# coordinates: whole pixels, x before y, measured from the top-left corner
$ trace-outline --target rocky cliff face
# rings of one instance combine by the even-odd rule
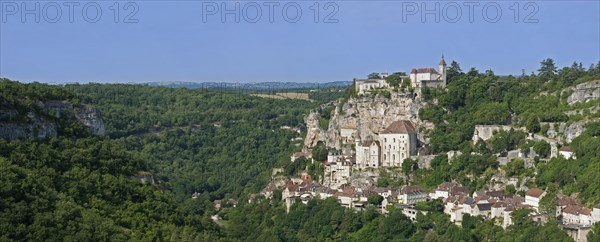
[[[2,121],[0,121],[0,137],[4,138],[8,140],[13,140],[23,138],[37,138],[41,139],[47,137],[55,137],[57,134],[57,127],[55,123],[47,121],[46,119],[40,117],[33,112],[29,112],[27,115],[28,122]],[[0,113],[16,113],[16,111],[12,110],[0,110]]]
[[[569,104],[573,104],[579,102],[585,102],[589,100],[596,99],[600,97],[600,80],[595,80],[593,81],[592,81],[580,84],[572,88],[569,89],[573,91],[573,92],[568,98],[568,100],[567,100]]]
[[[375,138],[377,134],[388,126],[393,122],[399,120],[410,120],[417,128],[424,124],[418,118],[418,111],[422,106],[421,102],[416,101],[409,95],[405,95],[397,93],[393,93],[389,99],[379,95],[375,97],[366,97],[350,98],[346,103],[334,102],[324,105],[316,109],[311,111],[305,119],[307,127],[307,136],[305,140],[305,153],[313,147],[320,141],[324,142],[327,146],[332,148],[341,149],[344,143],[349,144],[354,144],[354,139],[359,139],[363,141]],[[319,124],[319,114],[328,106],[336,106],[329,121],[329,126],[327,130],[320,129]]]
[[[76,120],[82,123],[89,128],[91,133],[97,135],[102,135],[105,131],[105,127],[102,119],[98,111],[90,105],[80,105],[73,107],[69,102],[63,101],[49,101],[43,102],[39,101],[35,103],[36,110],[29,110],[25,116],[20,115],[17,109],[4,106],[0,108],[0,137],[8,140],[12,140],[24,138],[33,138],[42,139],[48,137],[56,137],[58,134],[58,120]]]
[[[105,132],[105,126],[102,118],[99,111],[91,105],[81,105],[76,108],[75,117],[81,122],[88,127],[93,134],[98,135],[103,135]]]

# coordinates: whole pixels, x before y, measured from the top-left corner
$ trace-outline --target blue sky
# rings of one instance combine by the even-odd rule
[[[480,70],[492,69],[498,74],[520,74],[522,68],[529,73],[538,69],[540,60],[551,56],[559,66],[569,65],[575,61],[582,62],[586,67],[600,60],[600,1],[538,1],[528,5],[523,1],[496,1],[497,5],[487,5],[487,22],[482,8],[490,1],[479,1],[473,12],[473,21],[469,22],[469,7],[463,2],[435,1],[337,1],[325,8],[326,1],[319,1],[319,23],[314,23],[313,1],[285,1],[274,7],[273,23],[269,22],[268,9],[264,1],[133,1],[139,9],[133,18],[139,23],[124,23],[124,19],[134,8],[124,9],[126,2],[119,2],[119,23],[114,23],[114,1],[96,1],[94,6],[87,8],[88,18],[95,18],[95,5],[103,11],[96,23],[85,22],[82,11],[84,2],[74,8],[73,23],[69,22],[68,7],[59,2],[46,6],[51,1],[14,1],[0,0],[2,18],[0,22],[0,76],[26,82],[108,82],[203,81],[248,82],[274,81],[319,82],[351,80],[364,77],[371,72],[409,71],[416,67],[436,67],[442,52],[448,61],[456,59],[464,70],[474,66]],[[240,22],[236,23],[232,14],[228,14],[224,24],[221,18],[222,4],[232,10],[236,3],[240,4]],[[24,24],[21,18],[22,2],[31,10],[40,2],[39,23],[35,22],[36,12],[27,15]],[[296,6],[301,8],[302,14],[294,24],[283,19],[283,5],[289,3],[286,16],[293,20]],[[333,11],[335,6],[338,12],[331,19],[338,19],[337,23],[324,23],[325,16]],[[48,22],[56,16],[56,6],[60,7],[62,14],[55,24]],[[257,5],[263,13],[256,23],[248,22],[255,17]],[[421,16],[423,4],[431,11],[423,22]],[[517,24],[514,18],[517,4],[519,9]],[[213,15],[208,15],[214,6],[220,7]],[[501,15],[495,15],[497,6],[503,11]],[[440,22],[435,22],[435,14],[439,14]],[[456,18],[458,8],[463,15]],[[416,5],[418,10],[409,8]]]

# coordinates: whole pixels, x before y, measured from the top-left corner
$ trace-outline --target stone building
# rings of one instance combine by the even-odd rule
[[[406,120],[399,121],[396,121],[391,124],[378,135],[378,140],[373,141],[369,140],[361,143],[358,139],[355,141],[356,153],[356,169],[362,169],[370,167],[376,168],[381,167],[400,167],[405,159],[417,154],[417,134],[415,129],[411,122]]]
[[[356,169],[364,169],[370,167],[374,168],[378,168],[380,161],[380,141],[370,141],[360,142],[357,138],[355,148],[356,146]]]
[[[446,86],[446,77],[447,79],[446,70],[446,63],[443,56],[439,63],[439,69],[435,70],[434,68],[420,68],[412,69],[410,75],[409,75],[411,82],[412,87],[415,89],[415,92],[420,93],[420,89],[425,86],[435,88],[442,87],[442,88]]]
[[[386,167],[401,167],[404,160],[405,159],[417,154],[417,148],[416,150],[417,141],[416,132],[414,127],[410,121],[404,120],[394,122],[379,134],[380,141],[382,146],[381,166]]]
[[[383,79],[358,79],[360,80],[355,80],[355,88],[356,92],[360,95],[369,93],[371,90],[383,88],[388,88],[389,86],[387,82]]]

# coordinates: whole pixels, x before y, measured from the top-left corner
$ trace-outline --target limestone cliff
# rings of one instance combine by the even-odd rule
[[[77,121],[82,123],[87,126],[92,134],[99,135],[103,135],[105,131],[104,123],[99,113],[94,107],[87,105],[72,105],[66,101],[36,101],[33,107],[27,110],[23,110],[23,108],[12,107],[7,105],[0,105],[0,137],[8,140],[12,140],[24,138],[35,138],[40,139],[48,137],[56,137],[58,134],[59,126],[61,121]]]
[[[566,90],[574,92],[569,96],[567,101],[570,105],[579,102],[584,102],[595,99],[600,98],[600,80],[596,80],[588,82],[579,84]]]
[[[365,96],[353,98],[349,98],[344,104],[338,101],[325,104],[316,109],[311,111],[305,118],[307,129],[304,151],[307,152],[320,141],[324,142],[328,147],[339,149],[343,148],[343,144],[354,144],[354,139],[366,140],[373,139],[381,131],[393,122],[399,120],[411,120],[417,129],[424,124],[418,118],[418,110],[422,107],[422,103],[414,100],[410,95],[399,93],[392,93],[391,98],[386,98],[380,95],[374,97],[370,96]],[[319,126],[320,113],[330,106],[334,106],[327,130],[322,130]]]

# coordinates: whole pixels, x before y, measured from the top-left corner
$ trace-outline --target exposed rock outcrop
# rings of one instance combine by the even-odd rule
[[[332,148],[341,149],[344,143],[349,144],[353,144],[355,139],[368,140],[374,137],[393,122],[399,120],[409,120],[415,124],[415,127],[419,127],[423,124],[418,118],[418,110],[422,107],[422,103],[413,100],[411,95],[399,93],[393,93],[389,99],[379,95],[374,97],[368,96],[364,97],[350,98],[346,103],[334,102],[322,106],[312,111],[305,118],[305,122],[307,126],[307,136],[305,140],[305,152],[309,151],[313,147],[320,141],[324,142],[327,146]],[[327,130],[322,130],[319,126],[319,114],[328,106],[336,106],[329,121],[329,125]]]
[[[0,137],[8,140],[12,140],[24,138],[36,138],[41,139],[47,137],[56,137],[57,133],[57,125],[37,115],[30,111],[27,115],[28,122],[6,121],[0,121]],[[17,112],[14,110],[3,110],[0,112],[10,113]]]
[[[596,80],[584,83],[583,83],[569,89],[566,89],[574,92],[568,97],[567,102],[571,105],[578,102],[585,102],[589,100],[596,99],[600,97],[600,80]]]
[[[93,134],[98,135],[103,135],[105,132],[105,126],[102,118],[101,117],[100,113],[97,109],[90,105],[80,105],[74,110],[76,111],[75,116],[78,120],[88,127]]]
[[[24,138],[32,138],[41,139],[49,137],[56,137],[58,133],[59,120],[76,120],[82,123],[89,128],[91,133],[97,135],[103,135],[105,132],[105,126],[100,114],[95,108],[89,105],[78,105],[74,107],[68,101],[48,101],[44,102],[38,101],[35,103],[36,109],[30,111],[23,117],[16,108],[4,106],[0,108],[0,137],[8,140],[12,140]]]
[[[485,141],[489,140],[493,135],[495,132],[504,131],[508,131],[512,129],[526,132],[525,128],[521,127],[513,127],[506,125],[476,125],[474,131],[473,135],[472,140],[474,144],[477,143],[481,138],[484,142]]]

